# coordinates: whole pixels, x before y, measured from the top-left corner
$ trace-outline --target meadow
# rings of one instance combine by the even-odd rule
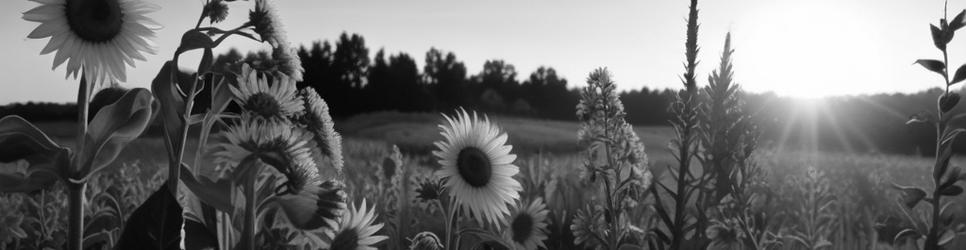
[[[809,166],[824,172],[823,180],[830,188],[835,201],[831,212],[834,228],[829,234],[833,249],[915,249],[911,246],[893,246],[893,236],[907,226],[893,184],[926,186],[931,181],[928,173],[934,161],[930,158],[902,155],[831,152],[778,151],[764,148],[754,155],[755,161],[766,170],[770,186],[775,192],[785,194],[770,207],[776,213],[793,211],[802,205],[790,195],[796,187],[788,180],[805,175]],[[413,235],[424,230],[443,234],[440,207],[420,202],[414,191],[422,178],[427,178],[440,166],[430,154],[432,142],[442,139],[437,126],[442,120],[441,114],[381,112],[356,116],[336,123],[336,128],[344,137],[345,177],[348,196],[357,201],[385,199],[389,187],[411,192],[405,205],[412,218],[406,232],[393,232],[397,235]],[[568,226],[577,210],[596,199],[597,186],[581,180],[583,158],[577,145],[578,123],[513,117],[495,116],[490,119],[507,132],[515,154],[519,156],[516,163],[522,170],[519,180],[533,187],[526,190],[527,195],[545,197],[551,212],[550,235],[546,242],[548,249],[574,249],[573,235]],[[91,195],[110,188],[133,186],[138,188],[119,192],[127,196],[122,211],[129,213],[159,186],[166,175],[162,139],[155,136],[145,135],[131,143],[105,174],[101,183],[93,184]],[[23,200],[19,202],[4,202],[2,214],[11,215],[35,214],[42,201],[50,202],[43,211],[51,211],[48,229],[22,222],[22,227],[31,236],[16,243],[20,246],[38,246],[65,233],[63,227],[55,226],[67,222],[64,213],[53,212],[65,206],[63,198],[62,189],[54,188],[52,192],[38,192],[19,198],[20,194],[3,194],[5,200]],[[670,127],[634,127],[643,142],[651,170],[659,181],[669,181],[665,168],[674,163],[667,144],[673,135]],[[401,185],[388,187],[385,161],[392,153],[394,144],[401,150],[403,163],[397,171],[389,170],[410,180]],[[67,122],[50,122],[37,125],[59,142],[70,144],[72,139],[67,132],[74,124]],[[780,230],[792,230],[797,226],[794,214],[785,214]],[[966,216],[962,197],[957,197],[954,211]],[[789,240],[776,249],[803,249]],[[397,237],[390,244],[408,245],[407,237]],[[966,160],[954,157],[953,166],[966,166]],[[391,216],[386,207],[378,207],[378,213]],[[468,239],[464,247],[474,246],[473,239]],[[385,223],[393,217],[379,219]],[[10,204],[24,204],[17,207]]]

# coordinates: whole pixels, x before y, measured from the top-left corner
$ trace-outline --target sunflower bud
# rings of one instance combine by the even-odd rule
[[[222,0],[213,0],[207,4],[204,8],[205,15],[207,16],[211,24],[218,23],[222,21],[227,17],[229,8]]]

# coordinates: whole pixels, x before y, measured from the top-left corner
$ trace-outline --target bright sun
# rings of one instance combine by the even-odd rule
[[[867,82],[879,80],[874,78],[881,59],[881,48],[874,43],[880,37],[876,30],[866,28],[873,26],[873,20],[862,15],[861,8],[837,1],[819,1],[777,1],[763,5],[740,21],[735,28],[737,50],[735,66],[750,90],[774,90],[777,94],[798,97],[812,98],[833,95],[855,94],[865,92],[862,88]]]

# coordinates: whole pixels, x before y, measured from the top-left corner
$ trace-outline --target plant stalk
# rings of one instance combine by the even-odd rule
[[[76,183],[67,183],[68,195],[69,218],[68,239],[68,249],[73,250],[81,250],[83,247],[83,243],[84,231],[83,233],[84,217],[83,210],[85,201],[84,194],[86,187],[86,183],[74,184]]]
[[[241,243],[242,244],[239,249],[254,250],[255,248],[255,226],[256,215],[255,208],[256,204],[255,199],[255,177],[254,174],[245,179],[243,189],[245,197],[245,209],[244,220]]]
[[[82,158],[85,144],[88,127],[89,101],[92,83],[88,83],[86,74],[82,74],[78,91],[78,110],[77,125],[78,123],[75,145],[76,153],[72,160],[70,171],[66,183],[68,190],[68,207],[69,211],[68,232],[68,249],[73,250],[79,250],[83,248],[83,238],[84,234],[83,229],[84,221],[83,206],[85,202],[83,197],[86,186],[86,182],[74,183],[72,178],[79,177],[82,179],[86,173],[78,173],[85,159]]]

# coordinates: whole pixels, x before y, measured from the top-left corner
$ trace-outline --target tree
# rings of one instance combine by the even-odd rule
[[[545,118],[564,119],[568,119],[572,118],[572,111],[568,108],[577,104],[578,95],[572,91],[567,89],[567,80],[557,76],[556,72],[552,67],[541,66],[529,76],[528,80],[524,81],[520,87],[520,98],[526,100],[534,108],[534,113]]]
[[[466,100],[469,96],[466,90],[467,85],[466,74],[466,67],[462,62],[458,61],[455,55],[451,51],[444,56],[442,51],[432,47],[426,54],[424,70],[424,78],[430,89],[432,94],[436,95],[438,103],[435,106],[437,110],[441,109],[445,110],[467,105],[472,103]]]

